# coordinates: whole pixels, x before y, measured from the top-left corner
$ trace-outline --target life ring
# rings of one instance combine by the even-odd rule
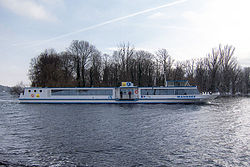
[[[135,90],[135,94],[138,94],[138,90]]]
[[[34,97],[34,94],[31,94],[31,97]]]

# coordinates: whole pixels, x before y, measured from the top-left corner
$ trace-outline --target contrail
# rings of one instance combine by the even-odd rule
[[[66,37],[83,32],[85,31],[94,29],[108,24],[116,22],[127,19],[133,17],[150,12],[163,8],[164,8],[176,5],[187,1],[189,0],[179,0],[174,2],[165,4],[160,6],[148,9],[131,14],[129,14],[129,15],[117,18],[94,25],[87,27],[71,32],[67,33],[54,37],[44,40],[30,42],[18,44],[14,44],[15,46],[20,45],[26,45],[30,43],[32,43],[34,44],[30,46],[36,46],[45,43]],[[34,42],[39,42],[35,44],[34,43]]]

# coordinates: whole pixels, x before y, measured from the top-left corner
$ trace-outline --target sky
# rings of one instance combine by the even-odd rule
[[[250,13],[250,0],[104,0],[106,1],[97,0],[0,0],[0,85],[13,86],[21,82],[29,84],[28,72],[30,65],[31,59],[37,56],[46,49],[53,48],[59,52],[66,50],[70,45],[73,40],[85,40],[96,46],[103,53],[112,54],[119,44],[128,42],[137,49],[142,49],[154,53],[159,49],[163,48],[167,49],[172,58],[179,61],[205,57],[213,48],[217,48],[219,44],[226,45],[232,45],[236,48],[235,53],[241,67],[250,66],[250,23],[249,19]]]

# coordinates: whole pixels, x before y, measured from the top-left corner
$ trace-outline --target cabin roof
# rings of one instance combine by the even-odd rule
[[[27,87],[24,89],[33,89],[31,90],[36,89],[106,89],[121,88],[138,88],[155,89],[170,88],[179,88],[192,87],[194,88],[198,86],[161,86],[153,87],[155,86],[151,87],[140,87],[134,86],[132,87]]]

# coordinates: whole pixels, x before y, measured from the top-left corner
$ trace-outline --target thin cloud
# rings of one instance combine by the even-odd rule
[[[160,12],[156,12],[158,13],[155,13],[149,16],[148,18],[151,19],[165,19],[169,17],[164,14],[165,13]]]
[[[56,17],[49,13],[43,6],[36,3],[36,1],[30,0],[0,0],[0,5],[10,10],[14,13],[18,15],[19,15],[31,18],[36,20],[53,21],[57,20]]]
[[[50,38],[46,40],[36,41],[30,42],[31,45],[29,46],[36,46],[49,42],[60,39],[76,34],[90,30],[103,26],[109,24],[124,20],[130,18],[147,13],[158,10],[164,8],[177,5],[183,3],[189,0],[179,0],[171,3],[169,3],[156,7],[144,10],[134,13],[130,14],[126,16],[120,17],[103,22],[98,24],[87,27],[71,32],[67,33],[54,37]],[[18,45],[26,45],[30,43],[28,42],[19,44],[14,44],[15,46]]]

